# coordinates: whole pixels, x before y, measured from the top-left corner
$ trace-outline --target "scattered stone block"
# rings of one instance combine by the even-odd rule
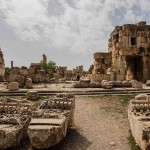
[[[134,138],[136,142],[141,148],[143,150],[149,150],[150,142],[150,111],[149,113],[150,107],[150,100],[149,102],[150,96],[143,94],[141,94],[137,96],[136,95],[135,99],[131,100],[128,109],[128,117],[130,124],[131,131]]]
[[[113,88],[113,84],[110,82],[103,82],[102,84],[102,88],[108,89],[112,89]]]
[[[51,100],[46,100],[39,106],[38,110],[33,112],[32,114],[32,118],[27,131],[30,141],[32,146],[38,149],[46,149],[57,144],[58,143],[65,137],[67,133],[67,129],[73,125],[74,123],[74,118],[75,100],[74,95],[70,94],[63,94],[65,95],[60,94]]]
[[[102,87],[100,82],[96,82],[95,88],[101,88]]]
[[[26,95],[27,100],[35,101],[38,100],[39,96],[38,91],[33,90],[29,90]]]
[[[13,98],[7,97],[1,97],[0,100],[0,148],[3,149],[7,149],[21,145],[21,143],[27,136],[27,130],[30,120],[31,120],[29,115],[31,112],[29,111],[33,110],[29,108],[31,108],[31,104],[27,101],[19,100]]]
[[[82,88],[82,84],[79,82],[75,84],[74,87],[75,88]]]
[[[25,83],[26,87],[30,89],[33,88],[32,81],[32,79],[31,78],[27,78]]]
[[[133,88],[142,89],[143,88],[142,83],[138,82],[134,82],[132,85]]]
[[[19,90],[19,83],[17,82],[12,82],[8,84],[8,87],[9,91],[15,91]]]
[[[111,82],[113,85],[113,87],[122,87],[122,81],[111,81]]]
[[[84,88],[89,88],[90,87],[90,83],[86,82],[82,82],[80,83],[83,89]]]
[[[122,81],[122,87],[132,87],[132,83],[129,81]]]
[[[136,96],[135,95],[135,100],[146,100],[149,96],[146,94],[140,94]]]
[[[146,86],[150,86],[150,81],[149,79],[146,83]]]

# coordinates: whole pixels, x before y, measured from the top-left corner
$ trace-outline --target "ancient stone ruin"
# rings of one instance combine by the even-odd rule
[[[5,149],[12,147],[16,147],[16,146],[20,145],[20,142],[27,137],[27,130],[30,120],[30,116],[33,109],[32,110],[31,104],[27,101],[21,101],[11,98],[7,98],[3,97],[1,98],[0,99],[0,140],[0,148]]]
[[[32,112],[32,118],[28,128],[28,135],[31,143],[34,147],[39,149],[48,148],[55,145],[59,142],[66,136],[68,127],[73,126],[74,116],[75,100],[74,95],[70,94],[60,94],[51,100],[45,100],[36,111]]]
[[[113,31],[110,36],[108,47],[108,53],[103,53],[99,52],[94,54],[94,67],[90,76],[91,81],[100,81],[104,79],[107,80],[131,80],[146,81],[150,79],[150,25],[146,25],[146,21],[143,21],[136,24],[126,24],[122,26],[116,26],[116,27]]]
[[[27,135],[29,138],[32,146],[39,149],[48,148],[56,144],[62,140],[65,137],[67,133],[67,129],[73,125],[74,125],[74,115],[75,103],[75,99],[74,95],[70,94],[58,94],[57,96],[51,99],[47,99],[41,103],[41,105],[37,108],[34,107],[29,101],[25,100],[18,100],[13,98],[5,97],[1,97],[0,100],[0,148],[5,149],[18,146],[25,140],[26,140]]]
[[[1,51],[1,47],[0,49],[0,82],[5,81],[5,65],[3,56],[3,52]]]
[[[132,134],[135,139],[136,143],[143,149],[141,150],[148,150],[150,147],[150,96],[149,96],[145,94],[141,94],[137,96],[136,95],[135,99],[131,100],[130,104],[129,105],[128,112],[128,116],[130,124]]]
[[[79,66],[77,66],[77,67],[71,70],[67,70],[67,67],[63,67],[59,66],[57,70],[58,78],[61,79],[62,82],[64,79],[69,81],[70,80],[76,81],[76,80],[80,81],[78,80],[82,77],[86,77],[84,76],[88,75],[89,72],[84,70],[83,67],[83,65]]]

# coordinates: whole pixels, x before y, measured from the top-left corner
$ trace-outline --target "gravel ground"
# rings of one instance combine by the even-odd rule
[[[128,142],[129,132],[129,122],[128,124],[126,105],[121,103],[119,100],[120,97],[116,96],[110,96],[90,97],[76,96],[76,100],[75,121],[75,128],[69,131],[68,135],[67,136],[61,143],[54,147],[49,149],[50,150],[130,150],[130,147]]]
[[[128,142],[129,132],[129,125],[127,117],[127,104],[125,104],[121,103],[119,99],[122,97],[120,96],[100,96],[98,97],[76,96],[75,120],[75,126],[74,128],[69,130],[67,135],[66,138],[57,145],[53,147],[48,149],[49,150],[130,150],[130,147]],[[32,150],[31,146],[26,146],[29,145],[25,143],[22,147],[21,150]]]

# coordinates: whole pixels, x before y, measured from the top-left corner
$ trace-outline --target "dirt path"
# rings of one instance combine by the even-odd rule
[[[122,97],[115,96],[111,96],[91,97],[85,97],[77,96],[76,99],[76,103],[75,120],[76,128],[70,131],[67,136],[61,143],[54,147],[49,149],[50,150],[130,150],[130,147],[128,142],[129,132],[129,125],[127,117],[126,107],[125,106],[127,105],[122,104],[119,99]]]
[[[70,130],[65,138],[60,143],[53,147],[48,149],[49,150],[131,150],[130,148],[128,139],[129,135],[129,125],[127,117],[127,103],[122,103],[127,101],[127,96],[106,96],[92,97],[76,96],[75,118],[75,128]],[[29,147],[29,143],[24,143],[18,150],[34,150],[30,145]]]

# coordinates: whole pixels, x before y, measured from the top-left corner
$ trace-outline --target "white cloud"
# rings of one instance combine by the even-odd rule
[[[59,51],[63,51],[66,53],[70,53],[70,56],[76,54],[87,55],[90,53],[90,57],[95,51],[107,51],[108,38],[113,29],[115,25],[127,23],[136,23],[136,21],[147,19],[149,19],[145,17],[149,11],[150,4],[149,0],[10,0],[0,0],[0,11],[4,16],[15,19],[6,19],[6,21],[12,29],[18,36],[21,40],[26,41],[36,41],[41,42],[48,46],[52,49]]]

